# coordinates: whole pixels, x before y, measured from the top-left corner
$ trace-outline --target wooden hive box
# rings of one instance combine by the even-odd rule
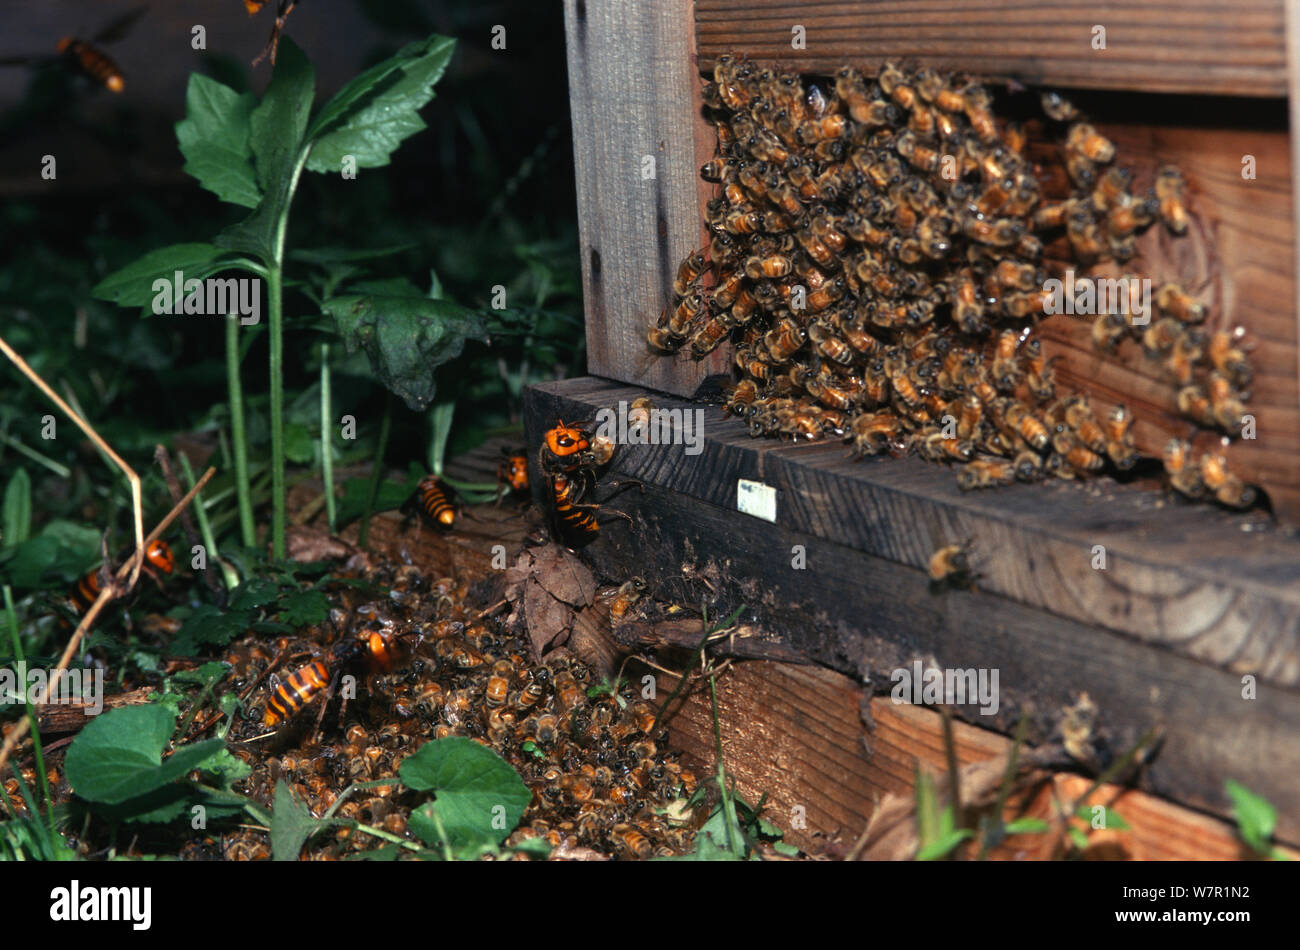
[[[949,470],[908,458],[847,462],[843,445],[754,440],[716,408],[705,409],[703,452],[688,456],[681,445],[624,445],[613,467],[646,483],[618,505],[638,518],[632,531],[612,528],[588,551],[609,577],[633,572],[667,585],[686,563],[716,563],[736,602],[760,606],[770,628],[812,661],[881,687],[882,672],[925,656],[943,667],[998,667],[1006,700],[992,717],[965,710],[965,718],[1008,732],[1022,709],[1034,710],[1041,739],[1051,733],[1053,713],[1087,691],[1117,742],[1160,724],[1167,740],[1147,779],[1156,793],[1226,816],[1223,780],[1232,777],[1269,797],[1279,809],[1279,834],[1300,841],[1300,566],[1300,340],[1290,117],[1294,116],[1300,23],[1287,18],[1295,3],[1247,0],[1232,7],[1196,0],[1171,9],[1154,3],[1011,2],[840,0],[805,8],[776,0],[671,0],[642,5],[565,0],[590,373],[595,377],[535,387],[527,397],[530,444],[558,418],[586,418],[650,390],[663,408],[682,407],[707,376],[731,371],[725,346],[703,361],[652,356],[644,332],[671,297],[677,263],[706,240],[703,208],[715,191],[698,173],[715,151],[714,133],[701,114],[701,78],[723,52],[740,51],[761,62],[824,76],[847,62],[867,72],[890,58],[1068,92],[1112,141],[1144,190],[1161,164],[1178,164],[1188,179],[1193,226],[1181,240],[1153,227],[1141,239],[1134,269],[1158,282],[1177,278],[1209,305],[1211,328],[1244,326],[1255,345],[1253,399],[1259,438],[1233,442],[1232,468],[1266,490],[1277,518],[1182,504],[1148,488],[1113,482],[1037,484],[963,495]],[[1039,329],[1065,387],[1086,390],[1103,409],[1121,400],[1135,409],[1138,448],[1155,457],[1171,436],[1191,437],[1194,427],[1177,415],[1174,389],[1127,342],[1115,358],[1091,348],[1087,323],[1054,317]],[[926,584],[925,565],[937,546],[972,537],[981,574],[977,590],[935,595]],[[736,513],[741,478],[775,490],[775,523]],[[809,570],[791,569],[795,546],[804,548]],[[1258,699],[1241,699],[1247,675],[1258,685]],[[1097,25],[1106,27],[1106,49],[1091,45]],[[1098,545],[1105,549],[1106,570],[1094,568]],[[805,47],[791,46],[798,26]]]

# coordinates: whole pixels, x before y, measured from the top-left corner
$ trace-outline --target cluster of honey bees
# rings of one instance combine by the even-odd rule
[[[706,209],[711,242],[682,261],[674,286],[675,300],[647,334],[652,349],[670,353],[686,348],[699,359],[730,338],[739,379],[727,398],[729,411],[747,420],[753,436],[846,439],[860,455],[913,452],[931,460],[957,462],[962,489],[1131,469],[1139,457],[1131,434],[1132,414],[1123,404],[1099,418],[1084,395],[1058,396],[1053,368],[1032,330],[1051,302],[1044,243],[1060,241],[1081,264],[1132,259],[1138,234],[1159,220],[1175,235],[1188,230],[1184,177],[1173,166],[1162,169],[1150,194],[1133,195],[1130,170],[1113,165],[1117,149],[1063,97],[1049,92],[1041,100],[1049,121],[1064,127],[1062,168],[1047,169],[1029,160],[1024,126],[995,121],[987,89],[973,81],[926,68],[911,70],[887,62],[873,79],[845,66],[825,86],[724,54],[703,90],[704,109],[717,129],[719,152],[700,172],[722,190]],[[1248,370],[1237,332],[1207,336],[1198,328],[1206,309],[1175,284],[1166,284],[1155,296],[1161,317],[1143,332],[1125,312],[1097,316],[1092,336],[1098,348],[1113,349],[1130,333],[1140,339],[1147,357],[1163,361],[1180,387],[1179,407],[1199,424],[1239,433]],[[1254,494],[1223,469],[1221,476],[1172,478],[1178,490],[1244,507]]]
[[[616,692],[601,689],[588,666],[569,656],[531,663],[525,642],[474,616],[465,586],[444,578],[431,584],[409,566],[369,577],[391,588],[389,598],[336,611],[335,624],[359,628],[337,642],[327,663],[313,643],[286,637],[278,644],[252,639],[237,644],[229,654],[236,690],[254,687],[264,709],[261,728],[245,723],[246,738],[233,748],[254,770],[242,790],[269,804],[281,779],[320,816],[350,783],[396,776],[401,762],[425,741],[463,735],[494,750],[515,768],[535,795],[507,846],[532,838],[545,838],[560,855],[583,850],[629,859],[678,854],[690,849],[694,829],[664,816],[665,807],[694,793],[697,778],[665,750],[666,733],[655,724],[656,711],[626,686]],[[408,812],[428,798],[394,786],[370,788],[361,798],[344,800],[337,815],[405,836]],[[330,859],[379,844],[346,828],[310,846],[309,858]],[[220,857],[239,859],[270,857],[264,835],[242,830],[220,841]],[[341,672],[363,673],[358,701],[335,712],[329,684]],[[262,676],[275,659],[300,653],[317,655],[277,681]],[[257,746],[274,743],[272,756]]]

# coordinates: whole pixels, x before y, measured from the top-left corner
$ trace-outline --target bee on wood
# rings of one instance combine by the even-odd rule
[[[962,543],[944,546],[933,553],[928,564],[928,573],[933,587],[973,587],[974,576],[969,554],[974,541],[968,540]]]
[[[1080,117],[1079,110],[1067,99],[1055,91],[1046,91],[1041,94],[1041,105],[1044,112],[1049,118],[1059,122],[1072,122]]]
[[[1015,479],[1015,467],[1013,462],[1005,458],[989,457],[981,457],[973,460],[961,468],[957,476],[958,487],[964,491],[995,487],[1012,483]]]
[[[1135,466],[1138,456],[1131,433],[1133,418],[1131,413],[1125,405],[1117,405],[1109,412],[1105,423],[1106,443],[1106,453],[1118,469],[1127,470]]]
[[[1251,380],[1253,373],[1246,354],[1248,348],[1240,345],[1245,333],[1244,327],[1238,327],[1231,331],[1217,331],[1211,335],[1206,344],[1205,353],[1214,369],[1238,387],[1246,386]]]
[[[1189,217],[1185,199],[1186,183],[1180,170],[1174,166],[1164,166],[1158,172],[1155,185],[1155,194],[1159,204],[1159,216],[1171,234],[1180,235],[1187,233]]]

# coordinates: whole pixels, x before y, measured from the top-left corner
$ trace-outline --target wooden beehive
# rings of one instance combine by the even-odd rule
[[[807,8],[775,0],[680,0],[634,5],[565,0],[590,372],[598,378],[535,388],[527,409],[532,440],[557,417],[582,417],[648,390],[689,398],[706,377],[731,369],[725,349],[702,361],[656,357],[645,347],[645,330],[670,299],[677,262],[706,241],[703,208],[714,192],[697,171],[715,152],[714,132],[701,115],[700,78],[728,50],[799,72],[826,75],[845,63],[872,71],[888,58],[1067,91],[1114,142],[1143,190],[1161,164],[1177,163],[1188,177],[1193,224],[1182,240],[1154,228],[1143,236],[1134,269],[1158,282],[1177,278],[1210,306],[1210,327],[1244,326],[1255,345],[1252,400],[1259,438],[1233,443],[1232,468],[1266,490],[1278,520],[1168,501],[1156,490],[1110,482],[1023,486],[967,495],[957,491],[950,471],[908,458],[849,463],[838,444],[800,445],[753,439],[714,408],[707,411],[705,452],[684,457],[679,446],[626,446],[614,467],[647,483],[646,493],[619,504],[639,517],[634,532],[604,537],[591,551],[601,565],[667,582],[686,560],[718,559],[742,600],[760,590],[772,627],[812,659],[857,678],[918,656],[934,656],[941,666],[999,666],[1014,709],[1057,710],[1085,691],[1100,702],[1116,735],[1134,735],[1159,721],[1168,739],[1152,778],[1156,791],[1225,815],[1224,777],[1247,783],[1275,801],[1281,833],[1300,841],[1300,597],[1300,545],[1288,525],[1300,524],[1300,312],[1297,299],[1293,155],[1287,120],[1295,106],[1296,30],[1287,31],[1287,3],[1252,0],[1231,7],[1195,0],[1173,11],[1152,3],[986,3],[843,0]],[[1135,408],[1139,449],[1155,457],[1171,436],[1189,437],[1195,428],[1176,414],[1173,388],[1127,344],[1112,358],[1090,347],[1087,323],[1056,318],[1039,325],[1065,386],[1085,390],[1104,408],[1121,401]],[[977,592],[937,597],[926,588],[924,567],[936,546],[976,538],[981,576]],[[774,526],[736,513],[738,478],[764,482],[778,493]],[[818,557],[818,571],[792,574],[789,551],[799,544]],[[1269,684],[1265,702],[1241,703],[1243,674]],[[1101,545],[1110,568],[1096,571],[1090,561]],[[1106,49],[1093,48],[1095,26],[1105,26]],[[982,722],[1008,731],[1014,714]]]

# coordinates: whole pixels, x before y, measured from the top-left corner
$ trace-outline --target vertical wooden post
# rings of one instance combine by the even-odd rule
[[[1300,201],[1296,197],[1295,185],[1300,181],[1300,0],[1285,0],[1286,45],[1290,125],[1293,230],[1292,235],[1293,254],[1295,262],[1295,318],[1297,322],[1297,340],[1300,341]],[[1296,379],[1300,391],[1300,345],[1296,346]]]
[[[701,226],[697,198],[696,124],[703,122],[697,106],[699,81],[694,65],[693,0],[657,0],[647,3],[564,0],[589,368],[590,373],[680,394],[690,394],[707,374],[719,371],[723,356],[697,363],[682,355],[674,359],[657,356],[647,348],[644,332],[670,300],[677,265],[698,243]]]

